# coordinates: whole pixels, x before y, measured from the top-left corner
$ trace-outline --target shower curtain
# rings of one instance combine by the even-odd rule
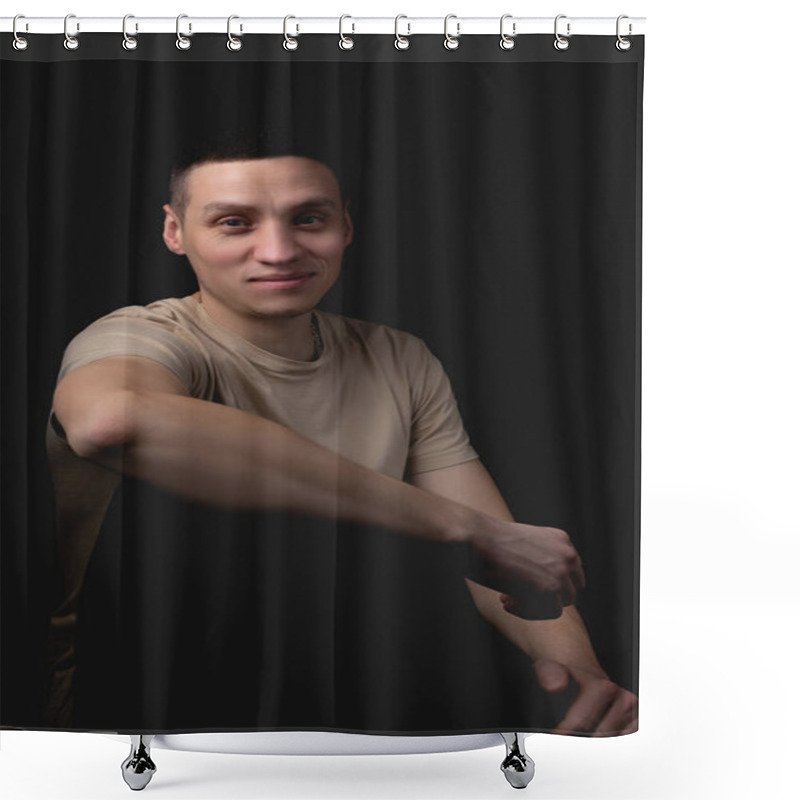
[[[306,35],[289,51],[280,35],[252,35],[232,51],[224,34],[194,35],[189,49],[177,49],[174,34],[143,34],[136,50],[123,49],[118,34],[84,34],[73,51],[56,35],[31,35],[23,52],[4,34],[0,43],[2,214],[2,625],[0,723],[4,728],[136,732],[311,730],[424,735],[516,730],[615,734],[634,731],[638,683],[638,578],[640,431],[641,175],[643,36],[621,51],[614,36],[575,36],[563,51],[546,35],[519,36],[513,49],[501,49],[497,35],[463,36],[457,49],[443,48],[441,36],[417,35],[401,50],[390,35],[362,35],[345,51],[336,35]],[[97,398],[124,397],[124,412],[82,437]],[[587,704],[599,686],[611,686],[616,710]],[[142,454],[151,433],[156,468]]]

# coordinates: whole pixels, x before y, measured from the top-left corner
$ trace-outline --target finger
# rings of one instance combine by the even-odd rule
[[[586,588],[586,582],[585,575],[580,558],[577,558],[577,562],[572,571],[571,576],[572,579],[577,592]]]
[[[585,576],[581,562],[580,557],[576,554],[574,558],[570,563],[568,573],[565,579],[566,586],[562,593],[564,600],[564,605],[570,605],[576,602],[577,596],[579,592],[585,589],[586,583]]]
[[[559,579],[559,584],[556,590],[555,596],[559,599],[560,605],[565,606],[570,605],[574,603],[576,596],[576,589],[570,572],[565,572]]]
[[[635,695],[629,691],[621,690],[609,709],[595,729],[595,734],[599,736],[606,736],[619,735],[633,726],[638,729],[638,701]]]
[[[593,732],[615,700],[620,688],[608,680],[594,680],[588,686],[584,685],[577,698],[569,709],[564,719],[554,728],[554,732]]]
[[[570,580],[572,584],[572,588],[575,593],[585,588],[586,584],[585,576],[580,555],[575,548],[573,543],[567,538],[569,545],[569,551],[566,560]]]
[[[543,584],[546,588],[544,591],[546,595],[556,599],[560,607],[567,606],[574,603],[577,595],[577,591],[573,579],[572,573],[566,570],[562,572],[554,570],[543,579]]]
[[[540,685],[545,691],[552,692],[564,691],[569,686],[569,672],[565,667],[557,662],[550,660],[542,660],[534,662],[534,666]]]
[[[559,596],[562,606],[568,606],[575,603],[577,596],[577,592],[574,583],[570,583],[569,588],[561,592]]]

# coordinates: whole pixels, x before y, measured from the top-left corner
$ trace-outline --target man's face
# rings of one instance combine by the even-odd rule
[[[209,163],[193,168],[187,176],[187,202],[182,223],[170,207],[165,205],[164,240],[171,251],[187,256],[197,276],[205,304],[212,301],[216,310],[240,321],[301,315],[313,309],[338,278],[344,250],[352,240],[352,223],[348,212],[342,208],[338,182],[328,167],[310,159],[288,156],[266,159]]]

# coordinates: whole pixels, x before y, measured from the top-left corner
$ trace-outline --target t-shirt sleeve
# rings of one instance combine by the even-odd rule
[[[413,357],[409,366],[412,411],[411,424],[411,436],[408,460],[408,473],[413,474],[444,468],[477,459],[478,455],[469,442],[449,379],[441,363],[420,339],[416,339]]]
[[[190,394],[197,396],[201,394],[207,371],[201,350],[181,329],[176,320],[162,310],[145,307],[133,306],[120,309],[94,322],[73,338],[65,350],[58,378],[59,381],[71,371],[94,361],[111,356],[139,356],[155,361],[173,372]]]

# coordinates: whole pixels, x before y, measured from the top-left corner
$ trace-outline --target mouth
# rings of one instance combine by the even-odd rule
[[[268,289],[288,289],[302,287],[316,274],[312,272],[296,272],[276,275],[260,276],[251,278],[246,282]]]

